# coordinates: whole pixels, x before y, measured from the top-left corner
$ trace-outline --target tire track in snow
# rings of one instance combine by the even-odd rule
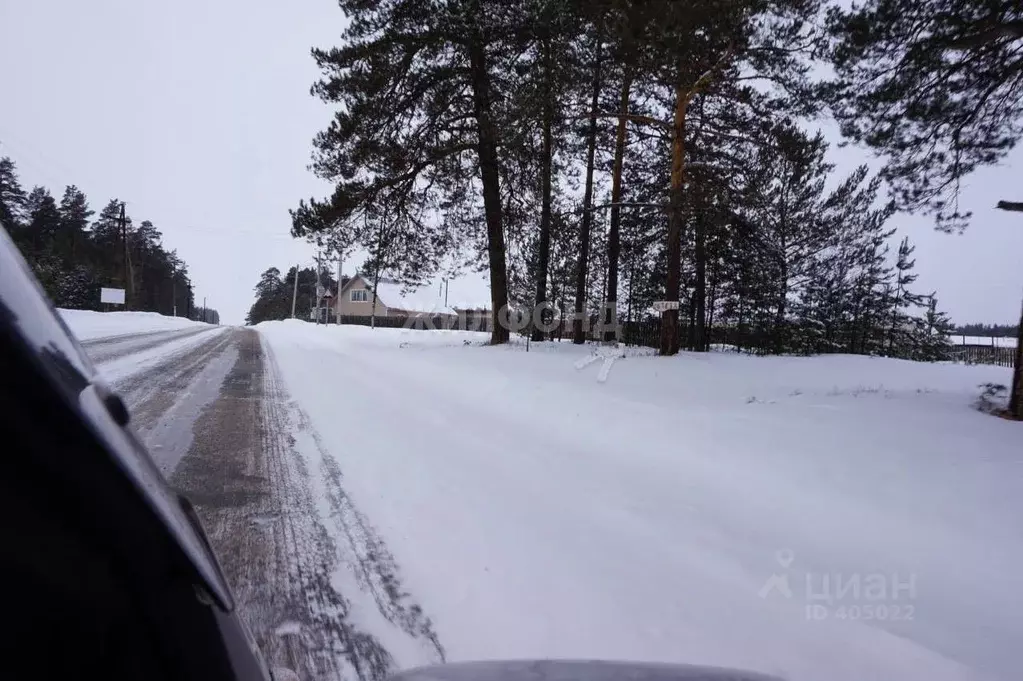
[[[134,334],[124,334],[93,339],[83,342],[82,345],[90,359],[97,366],[116,358],[122,358],[149,350],[173,341],[206,332],[211,329],[204,327],[170,331],[157,331]]]
[[[363,622],[367,602],[402,631],[415,632],[431,650],[441,650],[428,622],[402,592],[390,554],[350,503],[345,514],[351,530],[341,533],[328,517],[338,515],[324,506],[321,490],[328,476],[312,458],[304,455],[295,438],[305,438],[310,431],[301,429],[304,418],[289,401],[272,356],[257,332],[241,329],[225,335],[214,352],[229,364],[218,394],[194,423],[194,441],[170,480],[193,500],[231,583],[241,612],[272,667],[292,669],[303,679],[378,681],[395,671],[395,659],[375,630],[368,631]],[[202,373],[188,357],[178,359],[185,368],[175,370],[179,378],[145,399],[155,413],[163,392],[194,384]],[[335,499],[343,500],[339,472],[334,471]]]
[[[170,475],[188,451],[192,448],[196,422],[217,398],[228,375],[238,357],[236,331],[216,334],[198,347],[179,353],[150,371],[132,377],[125,385],[130,405],[134,403],[133,420],[137,431],[164,475]]]
[[[299,411],[301,429],[309,431],[321,456],[321,465],[327,499],[331,508],[331,517],[338,531],[347,541],[345,545],[346,561],[355,575],[361,589],[370,593],[384,618],[414,639],[418,640],[431,656],[436,656],[438,662],[444,662],[445,653],[429,619],[412,599],[411,595],[403,590],[396,561],[384,543],[344,490],[342,472],[337,462],[327,451],[320,436],[311,426],[306,415]]]
[[[275,507],[274,536],[282,551],[286,600],[273,629],[278,640],[269,642],[275,662],[296,670],[302,678],[379,678],[389,662],[387,652],[378,646],[357,654],[356,637],[352,636],[345,622],[350,610],[348,602],[332,587],[331,576],[335,568],[333,542],[318,518],[309,485],[309,474],[303,459],[293,451],[294,444],[285,410],[286,396],[281,388],[273,363],[264,356],[263,373],[262,435],[272,487],[278,491]],[[362,656],[377,662],[378,673],[368,675],[362,672]]]
[[[199,352],[216,338],[229,331],[227,327],[214,326],[185,334],[177,334],[156,339],[128,340],[118,342],[116,352],[106,352],[100,362],[93,361],[101,378],[124,393],[129,388],[135,390],[145,381],[152,383],[168,372],[175,372],[183,361],[194,360],[194,354]],[[139,396],[132,395],[133,400]]]
[[[390,583],[396,595],[400,587],[392,565],[367,559],[367,546],[373,545],[381,556],[390,556],[379,540],[365,541],[374,535],[362,521],[362,535],[347,531],[333,531],[323,524],[323,515],[329,515],[337,522],[339,514],[316,504],[325,479],[320,463],[306,456],[291,433],[316,436],[304,415],[289,398],[283,387],[277,365],[269,346],[264,342],[268,418],[281,433],[289,433],[286,440],[277,442],[285,446],[285,455],[279,458],[281,478],[298,495],[292,501],[303,510],[303,516],[292,515],[283,525],[284,540],[293,546],[291,567],[300,582],[308,583],[303,590],[311,616],[310,628],[293,622],[289,630],[306,638],[306,644],[332,649],[336,660],[342,661],[342,677],[377,680],[386,677],[395,670],[394,658],[375,633],[365,631],[365,595],[370,596],[370,602],[390,621],[378,593],[374,593],[373,584]],[[432,631],[427,642],[434,650],[434,657],[444,659]],[[358,622],[352,621],[356,611],[351,598],[359,599]],[[330,666],[326,660],[319,660],[320,665]],[[428,620],[423,628],[429,632]]]

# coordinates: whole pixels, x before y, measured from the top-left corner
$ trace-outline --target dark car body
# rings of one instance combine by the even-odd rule
[[[235,611],[231,591],[191,505],[168,485],[131,427],[127,408],[98,377],[95,369],[50,303],[6,232],[0,228],[0,424],[6,467],[0,482],[0,516],[4,529],[3,584],[13,591],[4,606],[17,634],[4,637],[3,647],[11,647],[5,664],[37,646],[51,654],[34,656],[32,678],[80,677],[94,671],[106,678],[270,679],[270,674],[244,624]]]

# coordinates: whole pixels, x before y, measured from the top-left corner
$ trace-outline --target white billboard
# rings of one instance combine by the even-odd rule
[[[118,288],[101,288],[101,303],[107,304],[124,305],[125,301],[125,290]]]

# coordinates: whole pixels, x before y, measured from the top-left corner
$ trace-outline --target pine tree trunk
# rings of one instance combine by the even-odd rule
[[[1009,406],[1009,412],[1012,417],[1018,420],[1023,420],[1023,310],[1021,310],[1020,324],[1019,325],[1012,388]]]
[[[633,297],[635,273],[635,253],[631,251],[629,259],[629,285],[628,283],[629,292],[627,312],[627,321],[631,324],[633,320],[633,305],[634,297]]]
[[[626,72],[623,77],[619,110],[620,116],[616,133],[612,178],[612,188],[610,222],[607,253],[608,265],[605,328],[604,341],[612,341],[616,338],[617,316],[617,297],[619,281],[621,203],[622,195],[622,176],[626,143],[631,84],[631,74]]]
[[[597,115],[599,111],[599,98],[601,86],[601,58],[600,54],[602,39],[599,29],[594,46],[596,54],[594,67],[590,122],[587,133],[587,158],[586,175],[580,235],[580,244],[577,277],[575,312],[573,323],[573,344],[582,344],[586,341],[583,320],[584,315],[592,217],[593,178],[594,172],[597,130]]]
[[[497,137],[492,118],[490,95],[490,80],[484,45],[476,24],[479,10],[478,1],[470,4],[473,15],[469,20],[473,22],[468,42],[471,78],[478,137],[478,153],[480,165],[485,216],[487,225],[488,249],[492,305],[492,329],[491,344],[500,344],[509,341],[509,329],[499,323],[499,314],[507,308],[508,299],[504,236],[500,198],[499,170],[496,150]]]
[[[717,288],[716,277],[715,283],[711,285],[708,297],[707,308],[709,311],[707,315],[707,319],[705,331],[705,350],[709,351],[713,334],[716,304]]]
[[[541,183],[542,199],[539,240],[539,258],[537,278],[536,310],[547,300],[547,283],[549,272],[552,210],[551,206],[552,200],[553,143],[552,132],[554,113],[553,90],[551,83],[553,76],[553,66],[549,39],[544,42],[545,62],[545,86],[543,112],[543,129]],[[532,340],[538,342],[543,340],[543,331],[534,325],[532,332]]]
[[[375,329],[375,322],[376,318],[378,295],[377,295],[379,284],[381,266],[380,265],[379,254],[374,276],[373,291],[373,302],[371,314],[371,329]]]
[[[671,302],[678,302],[681,279],[681,237],[683,222],[684,141],[686,112],[690,93],[680,85],[676,90],[676,105],[674,117],[672,149],[672,164],[669,209],[670,207],[667,243],[667,278],[665,300]],[[661,312],[660,348],[658,353],[663,356],[678,354],[679,349],[679,310],[675,308]]]
[[[705,213],[695,219],[695,274],[696,278],[694,290],[694,317],[692,350],[699,352],[706,352],[706,261],[707,257],[706,248],[706,222]]]

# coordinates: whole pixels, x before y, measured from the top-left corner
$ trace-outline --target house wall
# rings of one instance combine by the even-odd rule
[[[374,294],[370,293],[366,302],[351,300],[351,290],[367,290],[366,284],[360,277],[356,277],[342,293],[335,307],[337,313],[343,315],[370,317],[373,313]],[[376,317],[393,316],[404,316],[399,310],[387,308],[382,301],[377,301]]]

